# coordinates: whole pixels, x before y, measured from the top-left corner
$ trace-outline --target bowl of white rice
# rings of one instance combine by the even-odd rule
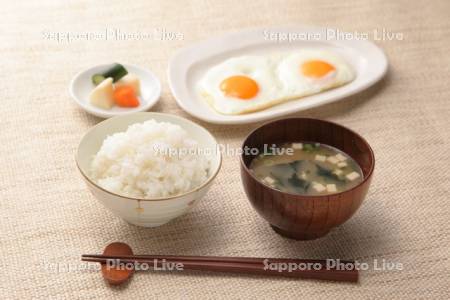
[[[221,166],[221,154],[216,140],[206,129],[191,121],[174,115],[149,112],[142,112],[110,118],[96,125],[82,138],[76,154],[77,165],[89,189],[95,197],[114,213],[128,222],[139,226],[154,227],[164,224],[190,210],[206,193],[211,186]]]

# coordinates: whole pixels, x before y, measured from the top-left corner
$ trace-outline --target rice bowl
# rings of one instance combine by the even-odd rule
[[[201,126],[189,120],[174,115],[150,112],[140,112],[114,117],[103,121],[91,128],[84,136],[80,142],[76,155],[76,163],[81,175],[90,191],[102,204],[115,214],[131,224],[147,227],[153,227],[162,225],[194,208],[205,195],[212,185],[220,169],[222,160],[220,151],[218,151],[217,142],[210,132]],[[172,196],[152,197],[146,197],[127,196],[102,187],[92,175],[92,164],[95,157],[102,147],[104,140],[117,133],[126,132],[130,125],[145,122],[152,119],[158,122],[166,122],[177,125],[187,132],[190,138],[198,142],[198,148],[204,150],[201,154],[208,163],[208,171],[206,180],[189,190]]]

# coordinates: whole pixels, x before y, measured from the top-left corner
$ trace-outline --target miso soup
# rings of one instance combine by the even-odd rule
[[[266,151],[253,159],[249,167],[258,180],[267,185],[284,192],[302,195],[322,195],[338,193],[352,188],[358,185],[363,179],[363,174],[358,164],[347,154],[335,148],[328,145],[317,143],[306,142],[302,143],[289,143],[278,146],[270,151]]]

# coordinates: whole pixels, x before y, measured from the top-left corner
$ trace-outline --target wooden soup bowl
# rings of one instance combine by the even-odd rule
[[[246,194],[252,205],[256,210],[272,227],[278,233],[283,236],[299,240],[305,240],[314,239],[325,236],[331,229],[347,221],[357,210],[367,194],[372,177],[375,161],[374,154],[371,148],[364,138],[350,129],[332,122],[317,119],[305,118],[287,118],[268,123],[256,129],[248,135],[242,146],[241,167],[241,176]],[[266,145],[270,146],[274,144],[279,145],[285,143],[306,141],[323,143],[334,147],[348,154],[358,163],[362,170],[364,178],[357,186],[346,191],[329,195],[313,196],[307,196],[288,193],[274,189],[260,182],[249,170],[250,163],[257,155],[244,150],[256,148],[260,150]]]

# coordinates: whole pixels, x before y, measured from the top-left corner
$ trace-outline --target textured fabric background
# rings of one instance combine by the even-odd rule
[[[0,22],[0,125],[0,201],[1,263],[0,298],[138,298],[311,298],[334,299],[385,298],[391,299],[432,298],[448,299],[450,295],[449,226],[450,92],[448,85],[450,73],[450,1],[372,1],[268,1],[241,0],[225,1],[56,1],[3,1]],[[307,24],[369,33],[375,29],[403,33],[403,40],[375,41],[385,50],[390,62],[390,72],[383,81],[366,91],[341,102],[298,114],[332,120],[350,127],[366,137],[373,147],[377,161],[375,176],[368,196],[360,209],[352,219],[322,239],[308,242],[291,241],[276,235],[251,207],[244,194],[238,174],[238,157],[225,157],[222,169],[213,188],[194,211],[160,228],[146,229],[129,225],[107,211],[87,190],[75,166],[74,153],[80,139],[86,131],[100,120],[77,108],[68,95],[68,83],[78,71],[99,63],[127,62],[151,68],[163,82],[163,96],[154,110],[191,118],[179,108],[170,93],[166,78],[167,61],[177,49],[203,39],[244,28],[287,24]],[[403,271],[363,271],[358,285],[205,273],[139,273],[126,287],[112,288],[106,285],[98,272],[81,270],[80,254],[100,252],[111,241],[126,241],[138,253],[323,258],[351,258],[372,264],[375,259],[403,264]],[[131,32],[151,32],[156,28],[183,33],[184,39],[175,41],[57,41],[48,39],[48,33],[101,31],[107,28]],[[220,142],[236,148],[248,132],[257,126],[221,126],[198,122],[213,132]]]

